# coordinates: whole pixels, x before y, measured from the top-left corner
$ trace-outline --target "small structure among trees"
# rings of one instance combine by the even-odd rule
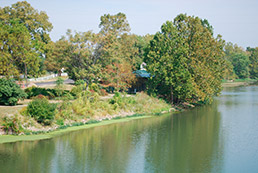
[[[145,66],[146,68],[146,64],[147,63],[143,62],[140,67],[140,70],[137,70],[132,73],[135,74],[136,79],[135,79],[134,83],[133,83],[131,88],[129,88],[128,92],[130,93],[134,93],[146,90],[146,85],[149,77],[150,79],[151,75],[151,74],[146,71]]]

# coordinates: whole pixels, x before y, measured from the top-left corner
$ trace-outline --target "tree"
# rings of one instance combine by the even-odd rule
[[[251,78],[255,79],[258,78],[258,47],[254,48],[247,48],[247,51],[251,53],[250,54],[249,60],[250,62],[249,64],[250,74],[250,78]]]
[[[203,25],[202,20],[197,17],[192,17],[181,14],[174,19],[174,22],[167,22],[161,26],[161,31],[156,34],[151,42],[147,52],[145,60],[147,64],[147,69],[153,76],[150,81],[150,91],[154,92],[164,97],[172,103],[177,103],[181,101],[202,102],[207,102],[211,101],[213,96],[219,93],[221,89],[221,81],[223,74],[223,66],[224,62],[223,55],[223,48],[224,42],[220,36],[214,38],[210,29]]]
[[[26,79],[28,73],[34,75],[39,72],[40,61],[43,59],[39,56],[44,57],[44,52],[46,45],[50,40],[48,33],[52,30],[52,24],[48,21],[48,17],[45,12],[39,12],[32,7],[27,1],[21,1],[23,2],[18,2],[9,7],[0,8],[0,14],[1,28],[6,32],[1,32],[1,41],[3,45],[1,48],[1,51],[4,57],[1,61],[4,61],[0,64],[6,64],[13,69],[15,73],[11,74],[12,75],[18,75],[18,73],[24,73]],[[2,74],[5,75],[10,76],[10,74],[3,69]]]
[[[70,44],[67,39],[66,41],[65,38],[61,38],[61,39],[55,42],[50,42],[48,45],[47,53],[46,54],[46,58],[44,63],[48,71],[50,71],[56,73],[60,76],[61,76],[62,70],[63,67],[64,69],[67,60],[68,60],[72,53],[71,53],[69,48],[72,46]]]
[[[229,42],[225,45],[224,49],[225,55],[225,60],[228,65],[227,69],[228,68],[230,70],[227,77],[228,78],[234,79],[235,78],[248,78],[249,76],[249,56],[247,52],[242,48],[237,45],[230,42]]]
[[[243,52],[244,53],[236,53],[232,54],[232,63],[235,74],[239,77],[238,78],[242,79],[250,77],[249,76],[249,58],[247,54]]]
[[[221,82],[223,75],[225,65],[223,48],[224,46],[224,41],[219,34],[215,39],[210,29],[208,29],[212,27],[205,27],[210,25],[208,24],[204,25],[201,19],[197,17],[192,17],[181,14],[175,18],[174,23],[180,33],[181,37],[185,39],[185,44],[187,45],[189,50],[187,55],[188,61],[188,68],[193,78],[194,92],[193,98],[195,98],[194,100],[205,102],[210,102],[212,99],[212,97],[220,92],[222,88],[221,86]]]
[[[125,14],[120,12],[121,13],[119,13],[115,15],[105,14],[102,17],[101,15],[99,27],[101,29],[100,33],[104,35],[113,34],[111,35],[119,36],[125,33],[131,32],[130,31],[130,27]]]
[[[14,4],[9,7],[9,6],[2,8],[0,8],[0,19],[6,23],[9,23],[9,21],[17,19],[19,20],[19,22],[24,24],[28,30],[31,36],[31,40],[35,40],[35,48],[40,51],[44,48],[44,43],[48,43],[50,40],[49,33],[52,29],[52,25],[49,21],[49,19],[46,13],[41,11],[39,12],[35,9],[26,1],[22,1]]]
[[[134,57],[137,51],[137,48],[133,46],[135,43],[135,37],[129,34],[130,28],[129,24],[126,18],[126,15],[122,13],[119,13],[115,15],[106,14],[101,17],[101,21],[99,27],[100,27],[100,31],[98,35],[98,40],[99,39],[98,43],[97,48],[94,53],[95,57],[96,55],[98,59],[101,59],[102,64],[102,68],[105,69],[103,75],[102,82],[109,86],[117,87],[118,90],[122,88],[125,89],[125,86],[129,87],[134,79],[132,75],[133,69],[133,65],[135,61]]]
[[[69,39],[69,45],[65,51],[69,56],[66,61],[65,64],[65,68],[68,73],[69,77],[74,80],[78,80],[80,79],[84,80],[87,84],[87,88],[89,86],[88,85],[94,82],[98,82],[100,78],[101,72],[101,62],[99,58],[99,57],[94,55],[94,51],[96,44],[96,40],[97,36],[93,33],[90,31],[81,33],[77,32],[73,35],[70,30],[69,32],[68,30],[67,35]]]
[[[1,41],[0,46],[1,60],[0,58],[1,64],[0,63],[1,68],[0,73],[8,78],[11,76],[18,76],[20,72],[21,73],[24,73],[25,77],[26,76],[28,71],[32,74],[34,74],[38,71],[39,61],[37,52],[33,49],[33,45],[31,41],[30,40],[30,34],[24,24],[20,24],[18,20],[17,19],[15,20],[11,20],[9,24],[5,24],[4,21],[0,22],[0,37]]]
[[[119,54],[120,59],[126,59],[132,66],[132,70],[134,71],[139,69],[141,64],[143,63],[144,59],[145,50],[150,42],[153,38],[153,35],[150,35],[148,34],[144,36],[140,36],[132,34],[123,34],[118,40],[120,47],[120,56]]]
[[[128,62],[124,62],[122,63],[116,64],[116,63],[108,65],[104,70],[104,71],[107,75],[106,74],[107,78],[106,79],[104,75],[104,83],[106,86],[110,86],[115,87],[115,89],[119,91],[119,90],[126,91],[127,88],[131,87],[132,83],[135,79],[135,75],[132,72],[132,68],[131,64],[127,63]]]
[[[171,103],[176,103],[180,100],[185,100],[191,96],[192,92],[191,76],[187,68],[187,60],[186,56],[188,49],[184,44],[184,40],[180,36],[180,34],[175,27],[172,22],[167,21],[161,28],[161,32],[156,33],[147,50],[146,54],[147,71],[154,75],[150,79],[150,83],[149,88],[151,92],[156,92],[164,97]]]

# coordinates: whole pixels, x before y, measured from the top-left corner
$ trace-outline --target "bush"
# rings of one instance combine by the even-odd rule
[[[99,92],[99,86],[95,83],[91,83],[93,84],[89,85],[89,90],[93,90],[95,92]]]
[[[55,116],[56,104],[50,103],[49,102],[47,99],[43,98],[44,99],[36,99],[29,103],[27,108],[27,112],[29,116],[33,117],[36,121],[44,125],[50,125],[53,120]]]
[[[99,94],[101,96],[107,96],[108,94],[105,89],[100,89]]]
[[[43,95],[47,97],[51,98],[55,97],[55,91],[52,89],[40,88],[33,86],[32,87],[26,88],[25,91],[27,94],[29,99],[30,98],[35,97],[39,95]]]
[[[64,80],[60,77],[59,76],[56,82],[56,85],[54,89],[56,94],[58,97],[62,97],[64,94]]]
[[[19,85],[17,85],[14,81],[7,79],[2,78],[1,80],[0,78],[0,104],[9,105],[16,105],[19,100],[20,99],[24,99],[26,97],[26,93],[21,89]]]
[[[7,116],[3,118],[3,122],[2,124],[4,131],[8,134],[19,134],[23,129],[21,125],[21,124],[20,120],[17,115],[13,116],[7,117],[9,116]]]
[[[48,97],[49,98],[54,98],[58,96],[61,97],[59,96],[64,96],[68,93],[70,92],[66,90],[63,90],[61,93],[60,90],[56,89],[52,89],[40,88],[33,86],[32,87],[26,88],[25,90],[26,94],[27,92],[28,98],[38,97],[36,96],[41,95]]]
[[[58,79],[56,81],[56,85],[59,86],[63,85],[64,83],[64,79],[60,77],[58,77]]]
[[[79,95],[83,90],[83,85],[79,85],[77,86],[72,88],[72,90],[70,92],[72,95],[78,97]]]
[[[84,85],[85,83],[85,81],[80,79],[78,80],[76,80],[75,83],[76,86],[80,85]]]

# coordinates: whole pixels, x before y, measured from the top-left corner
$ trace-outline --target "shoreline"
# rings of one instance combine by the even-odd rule
[[[60,129],[45,133],[32,135],[17,135],[19,136],[11,135],[4,135],[0,136],[0,144],[18,142],[28,141],[43,140],[50,139],[64,134],[65,133],[71,132],[79,130],[87,129],[95,127],[101,126],[118,123],[123,122],[127,122],[132,120],[148,118],[155,117],[155,115],[147,114],[145,115],[133,117],[135,116],[133,115],[125,117],[122,117],[118,119],[106,120],[91,124],[86,124],[78,126],[72,126],[65,129]],[[168,113],[164,113],[164,115],[166,114],[170,114],[169,111]]]
[[[251,85],[255,83],[257,83],[257,81],[245,81],[241,82],[223,82],[222,84],[222,88],[234,87],[245,86]]]
[[[125,116],[116,116],[109,120],[101,120],[91,124],[84,124],[76,126],[68,126],[64,128],[50,130],[50,131],[41,132],[38,134],[34,134],[24,135],[26,134],[20,135],[0,135],[0,144],[16,142],[29,141],[41,140],[50,139],[64,134],[67,133],[79,130],[87,129],[95,127],[124,122],[139,119],[155,117],[155,114],[143,114],[140,116],[134,116],[137,114],[129,114]],[[255,82],[250,82],[244,81],[242,82],[228,82],[222,83],[222,87],[224,88],[231,87],[246,86],[251,84]],[[166,111],[158,113],[157,115],[162,115],[181,112],[180,110],[176,110],[172,107],[173,111]]]

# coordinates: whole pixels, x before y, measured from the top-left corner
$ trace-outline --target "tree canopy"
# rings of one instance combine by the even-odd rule
[[[18,77],[20,74],[37,76],[38,74],[43,73],[45,68],[50,72],[61,73],[61,69],[65,69],[71,79],[78,80],[84,80],[88,85],[92,83],[99,83],[103,86],[114,87],[118,90],[127,90],[136,80],[133,71],[138,70],[141,63],[146,62],[148,72],[152,73],[149,80],[148,91],[161,97],[172,103],[185,102],[210,102],[213,96],[220,92],[222,79],[249,78],[258,78],[258,48],[248,48],[245,50],[235,44],[225,42],[220,35],[215,37],[212,25],[210,24],[208,20],[184,14],[180,14],[172,21],[165,22],[161,27],[161,31],[153,35],[148,35],[141,36],[130,33],[130,27],[125,14],[120,12],[116,14],[105,14],[100,17],[99,32],[95,33],[91,31],[80,32],[68,30],[65,36],[55,42],[51,41],[49,34],[53,27],[46,13],[35,9],[26,1],[22,1],[0,9],[0,75],[7,77]]]
[[[7,77],[12,76],[16,76],[20,73],[24,73],[25,77],[29,73],[33,75],[37,74],[39,71],[42,59],[41,57],[44,55],[46,46],[50,40],[49,33],[52,28],[52,24],[48,21],[48,17],[45,12],[39,12],[32,7],[28,2],[22,1],[14,4],[9,7],[0,8],[0,34],[1,42],[0,51],[2,56],[0,58],[0,73]],[[12,71],[6,70],[7,68],[12,69]]]
[[[247,48],[247,51],[250,52],[249,63],[250,61],[249,66],[250,74],[250,78],[257,79],[258,77],[258,47],[254,48]]]
[[[180,14],[175,18],[173,22],[169,21],[162,25],[161,32],[156,33],[148,48],[145,60],[147,64],[147,69],[153,76],[150,81],[150,91],[164,97],[172,103],[176,103],[180,101],[202,102],[211,100],[213,96],[219,93],[221,89],[221,82],[223,74],[223,66],[224,62],[223,57],[223,48],[224,42],[220,36],[214,38],[210,29],[203,25],[202,20],[197,17],[188,16],[184,14]],[[206,20],[206,25],[209,26],[209,25]]]

